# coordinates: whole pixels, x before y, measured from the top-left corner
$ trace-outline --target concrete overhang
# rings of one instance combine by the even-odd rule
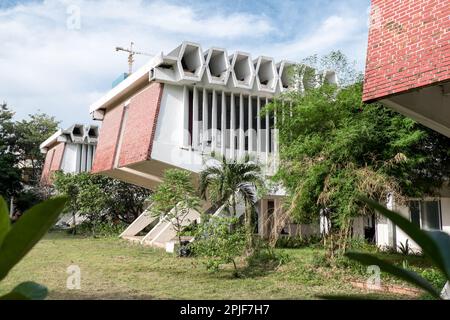
[[[58,142],[58,137],[60,137],[63,133],[63,129],[58,129],[56,132],[43,142],[40,145],[40,152],[46,154],[52,146]]]
[[[387,106],[444,135],[450,138],[450,81],[449,81],[433,85],[415,89],[413,90],[379,99],[378,101]]]
[[[152,58],[149,62],[132,74],[102,97],[90,106],[90,112],[93,117],[101,117],[104,115],[104,111],[117,103],[128,96],[132,92],[136,90],[141,86],[146,85],[149,81],[149,76],[150,70],[156,66],[160,65],[164,63],[164,58],[162,52]]]

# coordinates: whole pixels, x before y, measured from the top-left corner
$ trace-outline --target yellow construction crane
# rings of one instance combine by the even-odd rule
[[[135,51],[133,50],[134,42],[131,42],[130,47],[131,48],[128,48],[116,47],[116,51],[121,51],[128,52],[128,59],[129,71],[129,75],[133,74],[132,73],[132,69],[134,61],[134,55],[140,55],[153,56],[153,55],[148,53]]]

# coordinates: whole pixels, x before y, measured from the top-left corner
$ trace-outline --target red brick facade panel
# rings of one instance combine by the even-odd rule
[[[163,89],[163,84],[159,83],[152,83],[151,85],[133,97],[132,97],[125,113],[124,121],[122,131],[122,137],[120,147],[120,153],[118,166],[121,167],[142,161],[149,160],[151,155],[152,145],[156,128]]]
[[[65,147],[65,143],[59,143],[47,151],[45,160],[43,170],[41,177],[41,183],[45,185],[51,183],[50,178],[51,180],[51,173],[60,170],[64,154]]]
[[[105,114],[104,119],[101,127],[93,164],[92,172],[97,173],[110,170],[113,168],[117,144],[120,132],[120,128],[122,123],[123,111],[123,104],[122,104],[109,110]]]
[[[402,92],[444,81],[450,80],[450,5],[449,0],[372,0],[371,15],[371,25],[369,33],[363,101],[371,101]]]

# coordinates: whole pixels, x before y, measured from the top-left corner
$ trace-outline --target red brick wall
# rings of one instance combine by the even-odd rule
[[[163,84],[157,83],[153,83],[130,99],[130,104],[126,107],[122,104],[107,111],[104,118],[99,137],[92,172],[97,173],[113,169],[116,156],[118,152],[118,165],[119,167],[150,159],[152,145],[163,89]],[[122,130],[122,138],[119,137]],[[121,140],[120,147],[118,141]]]
[[[363,100],[370,101],[405,91],[443,81],[450,80],[450,5],[449,0],[372,0],[371,19],[367,56]]]
[[[109,110],[105,114],[104,119],[99,133],[99,137],[95,154],[92,171],[94,173],[111,170],[113,168],[116,149],[120,131],[120,128],[122,121],[124,105],[122,104]]]
[[[64,153],[65,145],[64,143],[59,143],[47,151],[45,160],[43,170],[41,177],[41,183],[45,185],[51,183],[51,173],[60,170],[63,157]]]
[[[156,127],[163,89],[163,84],[159,83],[152,83],[149,87],[132,98],[128,107],[124,124],[123,135],[120,152],[119,162],[119,166],[125,166],[134,163],[150,159],[154,135]]]

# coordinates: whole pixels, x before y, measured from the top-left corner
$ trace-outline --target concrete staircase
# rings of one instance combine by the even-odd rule
[[[165,219],[161,219],[152,215],[150,211],[150,205],[137,219],[124,230],[120,236],[122,238],[132,242],[155,247],[165,248],[166,243],[176,238],[176,233],[170,220]],[[200,213],[195,210],[190,210],[190,211],[185,218],[182,225],[187,226],[191,224],[195,221],[200,221]],[[152,229],[144,236],[137,235],[148,226],[155,223],[156,223]]]
[[[165,219],[161,219],[157,225],[143,238],[141,244],[148,245],[156,247],[165,248],[167,242],[171,241],[177,237],[177,233],[175,230],[171,221]],[[182,225],[187,226],[191,224],[195,221],[199,222],[200,218],[200,212],[191,209],[183,221]],[[171,219],[175,221],[175,218]]]
[[[170,220],[153,216],[150,211],[150,205],[137,219],[124,230],[120,236],[122,238],[138,244],[162,248],[166,248],[168,243],[176,240],[177,234]],[[190,210],[189,212],[183,221],[183,226],[187,226],[191,224],[195,221],[200,222],[201,214],[195,210]],[[225,204],[216,209],[212,207],[206,211],[214,216],[222,217],[226,215],[224,211],[226,206]],[[238,201],[236,207],[238,217],[245,213],[245,207],[242,201]],[[139,233],[151,224],[155,224],[153,228],[144,236],[138,236]],[[189,238],[189,241],[193,241],[194,239]]]
[[[158,218],[158,217],[153,216],[150,211],[151,206],[149,206],[146,210],[127,227],[120,235],[120,237],[126,239],[134,241],[132,242],[137,242],[136,238],[137,239],[138,239],[137,235],[148,226],[155,222]]]

